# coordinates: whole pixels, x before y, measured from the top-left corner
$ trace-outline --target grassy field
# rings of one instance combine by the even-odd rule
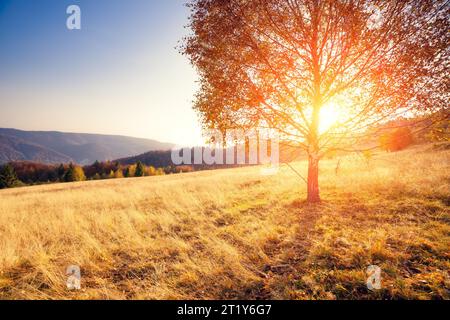
[[[355,156],[342,158],[336,171],[337,159],[322,161],[320,176],[322,203],[318,205],[304,204],[305,184],[287,167],[283,166],[276,175],[263,175],[258,167],[201,172],[169,176],[99,181],[20,188],[0,191],[0,299],[222,299],[228,298],[271,299],[450,299],[450,190],[450,150],[434,150],[428,144],[392,154],[376,153],[369,161]],[[366,286],[366,268],[373,263],[382,268],[382,289],[371,293]],[[82,271],[82,291],[66,290],[66,266],[79,265]],[[301,173],[306,173],[306,163],[300,162],[293,165]]]

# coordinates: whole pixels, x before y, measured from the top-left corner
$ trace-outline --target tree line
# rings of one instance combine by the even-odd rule
[[[96,162],[92,165],[82,166],[73,163],[54,165],[31,162],[19,161],[17,162],[11,162],[0,167],[0,189],[39,184],[73,182],[91,180],[97,180],[121,178],[125,178],[163,175],[177,173],[189,172],[193,169],[183,166],[178,167],[172,166],[167,166],[163,168],[156,168],[152,166],[148,166],[139,161],[133,164],[124,165],[117,161]]]

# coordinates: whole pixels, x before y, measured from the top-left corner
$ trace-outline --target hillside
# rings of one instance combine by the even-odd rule
[[[13,136],[3,135],[0,134],[0,164],[12,161],[17,161],[32,160],[37,162],[52,163],[65,163],[73,161],[70,157],[53,150],[34,143]]]
[[[305,202],[305,184],[285,165],[274,175],[266,175],[257,167],[207,171],[176,175],[51,185],[0,190],[0,244],[0,299],[53,299],[57,298],[92,299],[220,299],[229,298],[270,299],[450,299],[449,289],[450,205],[449,175],[450,151],[425,145],[394,153],[377,153],[369,160],[356,156],[342,158],[337,168],[337,159],[323,160],[320,170],[322,204],[308,206]],[[67,292],[65,271],[67,266],[76,264],[82,268],[81,291]],[[377,264],[382,269],[382,289],[371,293],[366,286],[366,267]],[[293,165],[303,175],[306,171],[306,162],[298,162]]]
[[[141,154],[129,157],[113,160],[125,165],[136,164],[139,161],[149,166],[160,167],[173,166],[172,158],[172,150],[161,151],[160,149],[156,151],[151,151]],[[279,148],[279,163],[303,160],[307,158],[307,156],[304,150],[298,147],[293,147],[280,143]],[[191,167],[196,170],[209,169],[223,168],[225,165],[208,165],[203,162],[202,164],[195,164],[194,153],[195,155],[194,148],[191,148]],[[233,151],[235,162],[237,158],[237,153],[236,146],[223,149],[223,163],[226,163],[228,149]],[[247,150],[245,154],[245,164],[249,165],[249,155]],[[231,164],[226,167],[237,167],[240,165]],[[202,147],[202,152],[205,152],[205,147]],[[206,147],[209,153],[213,152]],[[178,154],[180,154],[181,150],[177,150]]]
[[[55,163],[68,162],[72,161],[81,164],[90,164],[97,160],[102,161],[115,159],[140,154],[152,150],[167,150],[172,148],[172,144],[159,142],[154,140],[128,137],[124,136],[92,134],[36,131],[26,131],[11,129],[0,128],[0,164],[13,161],[23,160],[46,163]]]

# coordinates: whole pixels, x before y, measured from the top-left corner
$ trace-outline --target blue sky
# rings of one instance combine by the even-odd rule
[[[184,0],[16,0],[0,0],[0,127],[10,127],[27,130],[50,130],[128,135],[172,142],[182,145],[193,145],[201,142],[201,130],[191,102],[196,89],[196,74],[186,59],[174,47],[188,31],[184,27],[187,23],[188,9],[183,6]],[[81,7],[81,30],[67,30],[66,25],[66,9],[71,3]]]

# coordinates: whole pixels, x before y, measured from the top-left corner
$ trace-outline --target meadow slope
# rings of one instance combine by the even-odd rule
[[[305,202],[305,184],[285,165],[274,175],[264,175],[259,167],[210,171],[168,176],[37,186],[0,191],[0,299],[209,299],[241,298],[256,299],[450,299],[450,213],[450,150],[434,150],[430,144],[391,154],[377,153],[369,160],[354,156],[343,158],[336,170],[337,158],[321,161],[320,177],[322,204],[308,206]],[[65,289],[65,268],[73,263],[82,267],[82,290],[74,292]],[[373,293],[366,288],[366,267],[372,263],[382,268],[382,289]],[[301,173],[306,173],[306,163],[298,162],[293,165]]]

